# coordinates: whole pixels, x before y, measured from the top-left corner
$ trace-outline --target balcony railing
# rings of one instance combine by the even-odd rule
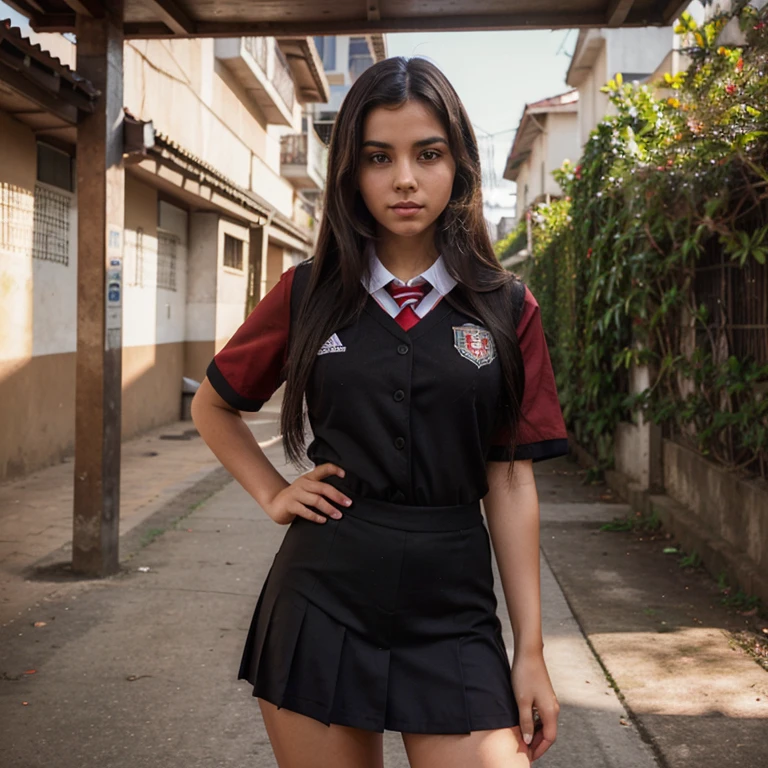
[[[294,184],[302,188],[322,188],[325,176],[325,165],[324,160],[325,146],[313,128],[311,135],[307,133],[286,135],[281,138],[281,169],[284,176],[292,180]]]
[[[273,38],[257,36],[234,38],[220,38],[215,41],[215,55],[234,76],[264,113],[268,123],[289,126],[294,122],[293,112],[296,99],[294,80],[287,60]]]
[[[276,89],[285,103],[289,110],[293,109],[295,97],[295,87],[289,64],[285,56],[277,45],[274,49],[275,54],[274,71],[272,80]]]
[[[265,74],[267,70],[267,44],[266,37],[247,37],[242,40],[245,48]]]

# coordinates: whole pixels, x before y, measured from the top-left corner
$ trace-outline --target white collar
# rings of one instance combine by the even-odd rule
[[[441,254],[431,266],[419,275],[409,280],[405,283],[390,272],[383,264],[377,255],[373,242],[369,241],[364,252],[368,254],[370,265],[370,281],[366,283],[365,275],[361,280],[369,293],[373,294],[393,280],[398,284],[413,285],[420,282],[423,277],[440,295],[447,295],[458,282],[448,273]]]

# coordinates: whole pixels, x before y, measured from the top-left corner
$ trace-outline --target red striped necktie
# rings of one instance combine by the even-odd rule
[[[397,285],[391,280],[386,286],[386,290],[395,300],[400,308],[400,311],[394,319],[404,330],[408,330],[421,320],[414,310],[426,293],[432,288],[428,282],[424,281],[417,285],[408,286],[406,285]]]

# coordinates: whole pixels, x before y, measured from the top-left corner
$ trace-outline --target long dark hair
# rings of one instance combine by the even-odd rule
[[[364,251],[367,240],[376,238],[376,222],[362,200],[357,184],[364,120],[371,110],[380,106],[398,106],[410,99],[420,101],[434,112],[447,134],[456,169],[450,201],[437,221],[436,246],[449,273],[458,283],[443,299],[457,310],[477,320],[491,332],[503,371],[504,391],[498,419],[509,429],[509,448],[514,455],[524,387],[523,363],[512,317],[512,284],[518,279],[498,264],[483,216],[480,160],[476,138],[465,110],[451,83],[433,63],[421,58],[392,57],[375,64],[360,75],[344,99],[331,136],[323,216],[308,284],[290,343],[281,423],[286,459],[297,466],[304,466],[305,441],[303,399],[318,350],[334,331],[358,318],[368,298],[361,278],[370,268]]]

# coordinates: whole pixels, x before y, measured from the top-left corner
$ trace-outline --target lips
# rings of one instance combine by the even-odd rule
[[[401,210],[418,209],[422,208],[424,206],[411,202],[406,203],[399,203],[391,207]]]

